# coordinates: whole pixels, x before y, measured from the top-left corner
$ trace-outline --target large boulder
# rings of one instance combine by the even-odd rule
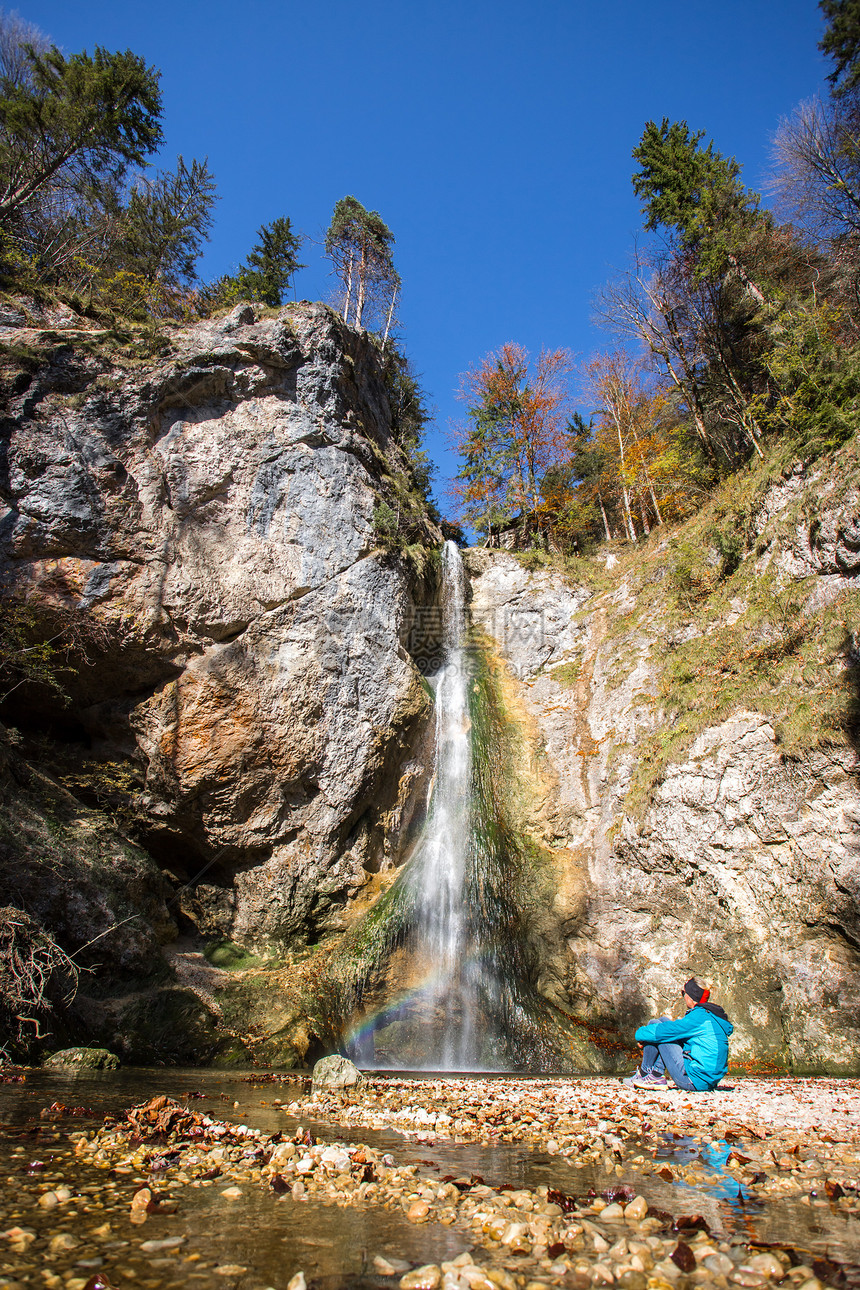
[[[314,1065],[312,1075],[312,1091],[338,1090],[357,1086],[365,1081],[365,1077],[352,1061],[340,1055],[331,1055],[321,1059]]]
[[[106,1049],[85,1047],[74,1047],[56,1052],[45,1059],[43,1064],[47,1069],[69,1070],[83,1072],[113,1070],[119,1067],[120,1059]]]

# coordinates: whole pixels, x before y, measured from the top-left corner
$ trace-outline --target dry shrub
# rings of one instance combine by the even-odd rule
[[[71,1002],[77,990],[78,968],[50,935],[29,915],[14,906],[0,907],[0,1053],[10,1057],[24,1056],[47,1039],[63,1008]]]

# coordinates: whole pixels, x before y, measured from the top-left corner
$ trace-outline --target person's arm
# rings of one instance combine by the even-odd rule
[[[679,1043],[695,1034],[698,1029],[698,1020],[693,1009],[682,1018],[672,1021],[659,1021],[651,1022],[638,1028],[635,1033],[635,1040],[639,1043],[653,1043],[672,1042]]]

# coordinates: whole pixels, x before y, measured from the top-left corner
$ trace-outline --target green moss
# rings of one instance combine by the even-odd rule
[[[229,941],[225,940],[206,946],[203,951],[205,958],[214,966],[226,971],[241,971],[260,966],[265,960],[259,956],[246,951]]]
[[[552,679],[564,688],[569,689],[574,687],[578,680],[581,674],[581,663],[577,661],[570,661],[552,669],[551,674]]]

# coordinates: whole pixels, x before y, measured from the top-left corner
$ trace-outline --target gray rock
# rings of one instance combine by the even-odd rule
[[[392,435],[391,411],[376,349],[323,306],[295,306],[266,319],[244,304],[224,318],[173,331],[171,354],[146,369],[113,369],[108,391],[95,381],[104,372],[84,356],[73,402],[63,394],[69,373],[40,370],[38,402],[31,388],[11,409],[6,513],[0,509],[0,578],[37,599],[48,638],[71,603],[80,606],[83,626],[99,635],[99,667],[79,669],[69,680],[74,716],[105,760],[129,758],[140,770],[149,846],[181,884],[180,906],[204,934],[256,944],[313,940],[341,925],[343,907],[377,872],[401,860],[400,843],[422,801],[415,789],[416,753],[430,727],[430,704],[406,645],[417,589],[401,564],[377,551],[372,523],[374,504],[388,486],[384,476],[407,468]],[[427,522],[427,542],[441,542],[441,534]]]
[[[339,1055],[332,1055],[319,1060],[314,1066],[312,1074],[312,1088],[314,1092],[321,1091],[325,1089],[340,1089],[355,1086],[365,1082],[365,1076],[350,1060]]]
[[[850,746],[824,746],[787,761],[766,715],[742,710],[704,731],[665,774],[642,818],[627,815],[625,799],[638,758],[637,742],[663,721],[651,651],[662,622],[646,620],[625,633],[613,625],[636,605],[626,577],[610,591],[592,595],[549,572],[528,573],[511,554],[481,551],[467,557],[472,579],[472,611],[478,625],[493,637],[507,666],[508,708],[518,715],[530,755],[522,777],[532,804],[529,826],[554,856],[557,895],[544,914],[539,989],[564,1009],[626,1029],[676,1006],[679,984],[692,972],[710,984],[736,1026],[731,1050],[734,1058],[788,1061],[797,1069],[856,1070],[860,1064],[860,903],[860,802],[856,753]],[[806,607],[844,593],[846,576],[836,577],[838,542],[855,541],[844,518],[854,503],[840,501],[836,517],[823,507],[816,532],[832,536],[801,561],[796,549],[772,544],[768,558],[790,557],[793,576],[808,578],[814,572],[828,590],[823,598],[812,587]],[[804,483],[793,476],[772,492],[759,522],[782,524],[784,512],[803,492]],[[506,629],[514,616],[551,627],[531,635]]]

